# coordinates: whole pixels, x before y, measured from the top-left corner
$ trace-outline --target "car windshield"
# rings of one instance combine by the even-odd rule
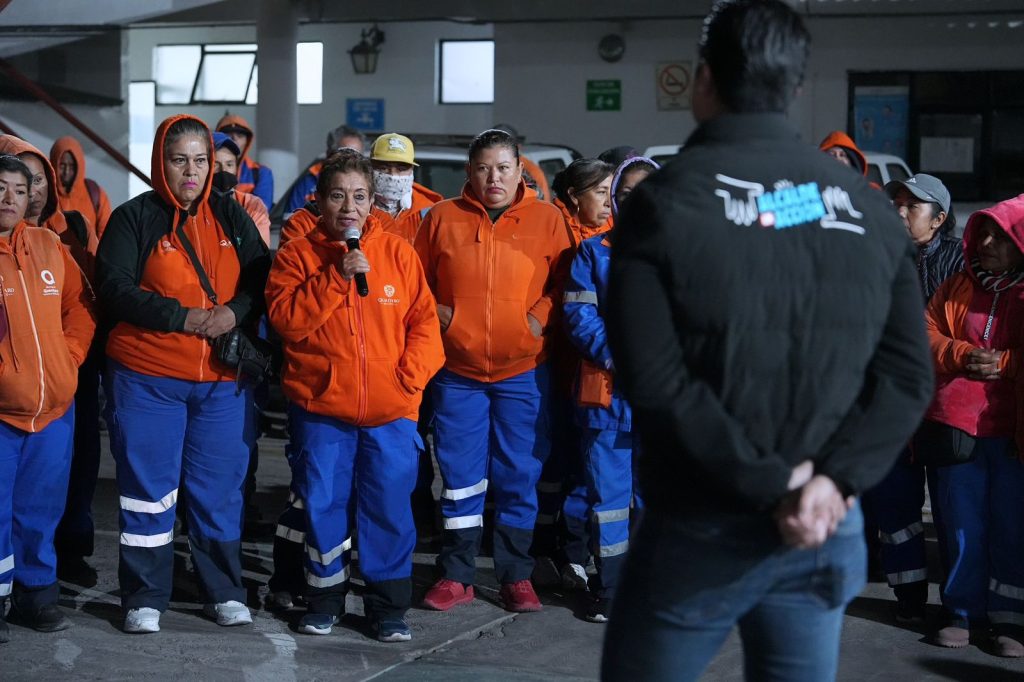
[[[456,160],[438,159],[422,159],[416,159],[420,165],[415,169],[415,181],[448,198],[459,196],[466,179],[465,162]]]

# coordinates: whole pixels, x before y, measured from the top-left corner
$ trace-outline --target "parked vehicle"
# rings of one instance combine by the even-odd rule
[[[864,152],[868,166],[867,179],[883,187],[890,181],[907,179],[913,174],[905,162],[900,158],[893,155],[871,152]]]

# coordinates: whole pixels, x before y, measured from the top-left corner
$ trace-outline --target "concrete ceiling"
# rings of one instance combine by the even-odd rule
[[[475,0],[271,0],[295,2],[304,22],[354,22],[435,20],[439,19],[488,23],[539,21],[619,20],[659,18],[701,18],[707,13],[712,0],[560,0],[503,0],[499,2]],[[786,0],[809,16],[845,16],[944,15],[1021,13],[1024,9],[1023,0]],[[165,14],[138,23],[177,24],[255,23],[260,2],[252,0],[223,0],[192,10]]]

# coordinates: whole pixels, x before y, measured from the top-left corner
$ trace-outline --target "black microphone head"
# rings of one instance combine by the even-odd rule
[[[358,243],[361,236],[361,230],[356,227],[351,227],[345,229],[343,233],[343,238],[347,243],[354,240]]]

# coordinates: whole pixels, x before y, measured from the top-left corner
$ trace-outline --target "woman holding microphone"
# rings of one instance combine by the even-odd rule
[[[354,150],[341,150],[325,161],[317,181],[317,203],[322,212],[315,229],[306,236],[289,241],[276,257],[266,291],[269,319],[284,342],[283,390],[289,401],[289,426],[292,440],[288,453],[293,475],[292,492],[306,513],[305,555],[306,599],[310,608],[299,624],[304,633],[326,635],[344,612],[350,569],[353,524],[358,528],[359,570],[366,582],[364,611],[378,640],[388,642],[409,641],[412,635],[404,616],[411,604],[412,551],[417,539],[409,500],[417,478],[420,439],[416,428],[423,388],[444,362],[436,304],[415,251],[403,238],[384,232],[378,219],[370,213],[375,190],[371,162]]]

